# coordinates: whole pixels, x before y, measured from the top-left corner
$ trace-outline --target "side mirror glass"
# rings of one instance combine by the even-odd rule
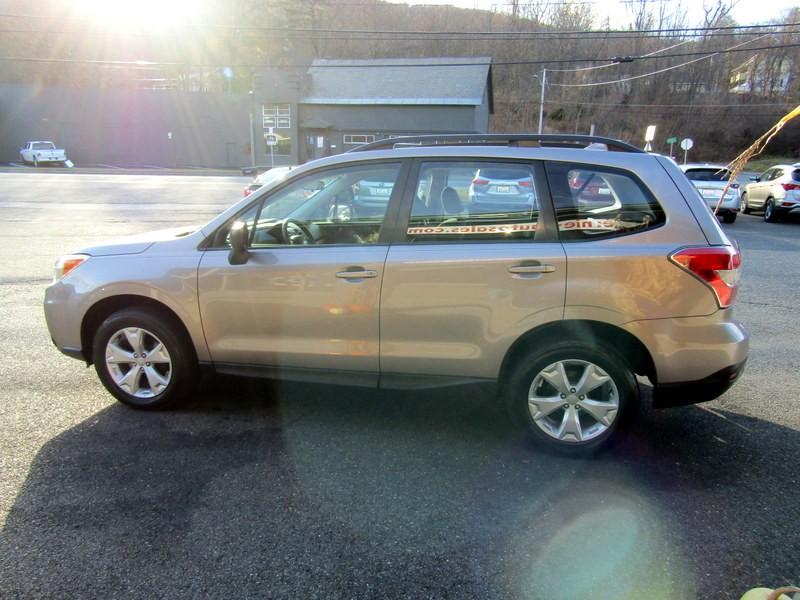
[[[239,221],[235,221],[231,227],[229,238],[231,249],[228,255],[229,264],[234,265],[238,265],[245,264],[248,259],[248,249],[249,233],[246,223]]]

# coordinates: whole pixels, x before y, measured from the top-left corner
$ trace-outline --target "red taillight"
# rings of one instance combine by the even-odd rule
[[[793,190],[799,190],[800,188],[800,184],[788,183],[784,183],[782,184],[781,184],[784,190],[788,191]]]
[[[490,183],[489,180],[478,178],[476,178],[472,180],[472,184],[475,185],[484,186],[482,185],[487,185]]]
[[[528,188],[532,187],[532,181],[529,179],[524,179],[526,180],[521,180],[518,182],[518,186]]]
[[[718,303],[721,308],[727,308],[733,304],[738,287],[739,273],[739,268],[741,264],[741,256],[738,250],[731,246],[714,246],[682,249],[669,256],[670,260],[707,284],[714,292]]]
[[[243,197],[245,197],[249,196],[252,192],[253,190],[248,186],[244,188],[243,193]]]

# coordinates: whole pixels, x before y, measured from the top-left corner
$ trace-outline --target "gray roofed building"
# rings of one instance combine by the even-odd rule
[[[262,118],[254,123],[253,139],[257,141],[257,162],[261,164],[294,164],[345,151],[361,144],[390,137],[431,133],[483,133],[488,131],[489,117],[493,110],[491,57],[437,57],[433,58],[393,58],[348,60],[317,59],[305,70],[279,68],[265,69],[255,75],[253,100],[261,105]],[[261,142],[266,132],[274,145],[266,146]]]

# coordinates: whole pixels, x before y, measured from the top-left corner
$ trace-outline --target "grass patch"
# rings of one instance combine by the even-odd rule
[[[799,159],[795,157],[775,156],[763,156],[763,155],[755,158],[747,163],[744,170],[757,172],[761,173],[772,166],[779,164],[792,164],[799,161]]]

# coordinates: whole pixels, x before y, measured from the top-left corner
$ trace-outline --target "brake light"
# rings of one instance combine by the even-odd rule
[[[518,186],[528,188],[532,187],[532,181],[529,179],[524,179],[526,180],[521,180],[518,182]]]
[[[800,184],[788,183],[785,183],[781,184],[784,190],[788,191],[793,190],[800,190]]]
[[[249,186],[248,186],[244,188],[243,193],[243,197],[245,197],[249,196],[252,192],[254,190],[251,190]]]
[[[478,178],[476,178],[472,180],[472,184],[475,185],[484,186],[482,185],[487,185],[490,183],[489,180]]]
[[[726,308],[732,305],[737,293],[741,262],[741,256],[738,250],[731,246],[715,246],[709,247],[686,248],[675,252],[669,257],[672,262],[684,269],[708,285],[714,293],[720,308]]]

